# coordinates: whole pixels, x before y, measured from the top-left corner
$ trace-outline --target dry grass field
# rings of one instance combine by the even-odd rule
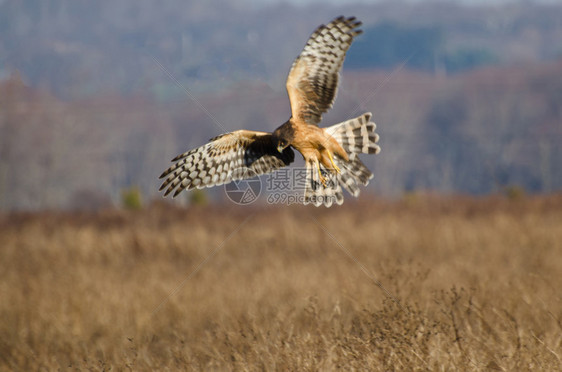
[[[457,370],[552,371],[562,369],[562,195],[543,197],[524,197],[514,200],[497,196],[478,199],[411,196],[400,201],[365,200],[326,210],[309,207],[211,207],[184,209],[158,204],[137,212],[115,210],[95,213],[61,213],[13,214],[0,216],[0,370],[303,370]]]

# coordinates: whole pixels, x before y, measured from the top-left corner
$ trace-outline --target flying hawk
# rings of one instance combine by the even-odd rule
[[[355,36],[363,32],[357,28],[362,24],[353,17],[347,18],[340,16],[326,25],[319,26],[310,37],[301,53],[294,62],[289,73],[286,86],[291,106],[291,118],[271,133],[245,130],[239,130],[212,138],[207,144],[179,155],[171,161],[175,163],[161,174],[160,178],[165,178],[159,190],[166,189],[164,197],[174,191],[174,197],[185,189],[210,187],[271,172],[288,165],[294,161],[293,148],[301,153],[306,163],[306,180],[303,203],[329,207],[334,203],[343,204],[342,187],[355,197],[359,196],[359,185],[366,185],[373,176],[357,155],[361,153],[370,154],[378,153],[381,149],[377,144],[379,137],[375,132],[376,124],[370,121],[372,113],[366,113],[356,118],[325,128],[318,127],[323,114],[331,108],[336,96],[340,71],[346,54]]]

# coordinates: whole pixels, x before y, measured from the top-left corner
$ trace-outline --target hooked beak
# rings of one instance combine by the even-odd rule
[[[277,148],[278,152],[281,153],[283,152],[284,148],[282,145],[278,145]]]

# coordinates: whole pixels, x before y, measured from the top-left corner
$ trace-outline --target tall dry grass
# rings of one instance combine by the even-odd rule
[[[198,370],[507,370],[553,370],[562,369],[562,195],[509,200],[498,197],[484,199],[411,197],[399,202],[371,201],[328,210],[301,207],[281,208],[207,208],[183,210],[159,204],[138,212],[109,211],[92,214],[41,213],[3,215],[0,221],[0,370]],[[378,281],[399,304],[378,287]]]

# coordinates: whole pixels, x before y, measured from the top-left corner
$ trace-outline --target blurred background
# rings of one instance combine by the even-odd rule
[[[315,28],[341,14],[357,16],[363,23],[364,32],[351,47],[344,65],[343,77],[334,109],[324,116],[325,127],[371,110],[381,136],[382,154],[364,159],[376,176],[366,192],[392,198],[418,191],[452,194],[547,193],[562,189],[562,3],[541,1],[390,2],[364,1],[355,3],[302,1],[161,1],[118,0],[110,2],[89,2],[69,0],[0,1],[0,210],[95,209],[123,203],[128,196],[147,202],[158,198],[159,175],[174,156],[223,132],[237,129],[272,130],[291,116],[284,81],[292,63]],[[218,203],[225,200],[223,189],[210,191],[203,197]],[[194,196],[185,192],[183,202]]]
[[[562,263],[562,1],[345,1],[172,0],[166,1],[0,0],[0,371],[68,370],[291,370],[454,370],[562,371],[562,300],[560,281]],[[315,28],[340,15],[359,17],[364,28],[347,55],[337,100],[322,122],[326,127],[370,110],[380,135],[381,154],[362,158],[376,176],[358,199],[347,197],[344,206],[331,209],[267,204],[266,196],[244,208],[229,201],[222,187],[188,192],[162,203],[158,178],[173,157],[226,131],[241,129],[273,130],[291,116],[284,82],[292,63]]]

